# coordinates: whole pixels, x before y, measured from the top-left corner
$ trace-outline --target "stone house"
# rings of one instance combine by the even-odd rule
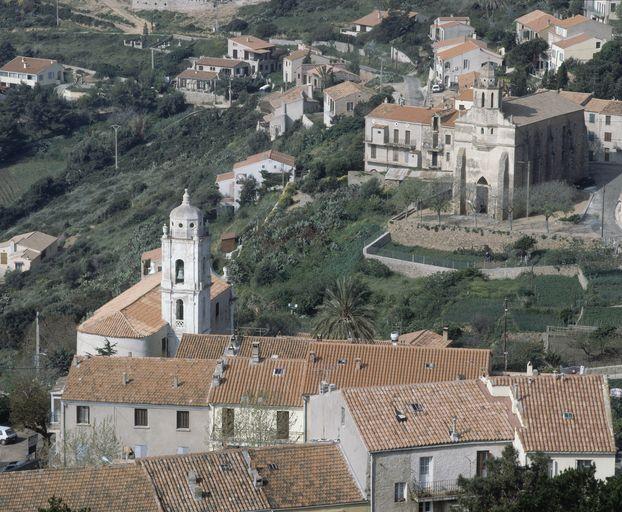
[[[352,24],[356,33],[364,33],[369,32],[382,23],[382,21],[390,15],[389,11],[376,9],[368,14],[352,22]],[[411,18],[417,18],[417,13],[411,10],[407,15]]]
[[[183,333],[231,333],[233,320],[232,305],[234,299],[231,285],[211,270],[210,237],[201,211],[191,205],[189,195],[186,190],[181,205],[172,210],[168,221],[163,228],[162,244],[159,252],[155,250],[141,262],[141,280],[131,287],[99,308],[77,327],[77,355],[93,354],[108,341],[115,345],[118,356],[171,356],[175,354],[178,343]]]
[[[261,98],[258,108],[263,113],[263,117],[258,124],[258,130],[263,130],[269,133],[271,140],[274,140],[292,126],[297,121],[302,121],[304,126],[311,126],[312,124],[305,115],[306,114],[318,111],[320,107],[319,102],[314,99],[310,86],[298,86],[283,92],[273,92]]]
[[[334,86],[324,89],[324,125],[331,126],[333,121],[336,116],[352,116],[354,113],[354,108],[360,103],[367,102],[375,94],[372,90],[351,81],[346,81]]]
[[[177,89],[183,92],[198,93],[213,93],[217,82],[219,78],[219,74],[214,71],[199,71],[201,70],[191,68],[183,71],[175,77],[175,85]]]
[[[236,78],[246,76],[251,74],[251,66],[246,62],[238,59],[209,57],[201,57],[193,61],[191,68],[200,71],[216,72],[220,78]]]
[[[361,78],[355,73],[348,71],[344,64],[312,64],[302,64],[296,76],[296,84],[299,86],[306,85],[310,87],[312,91],[321,91],[330,83],[337,83],[347,81],[357,83],[361,82]]]
[[[474,39],[457,38],[438,42],[433,45],[434,56],[433,67],[435,78],[438,83],[442,83],[446,87],[453,87],[458,85],[460,75],[473,71],[479,72],[484,65],[491,64],[499,66],[503,63],[503,58],[498,54],[488,49],[486,43],[480,40]]]
[[[583,7],[584,15],[588,18],[595,21],[608,24],[612,21],[618,20],[617,10],[620,4],[620,0],[584,0]]]
[[[406,106],[387,103],[383,103],[366,116],[365,129],[365,171],[386,173],[392,170],[403,170],[414,171],[413,177],[450,177],[453,169],[451,155],[454,127],[458,112],[452,109]]]
[[[360,487],[364,489],[372,511],[422,510],[436,512],[453,511],[458,493],[457,477],[486,476],[488,458],[500,456],[505,446],[514,445],[524,465],[537,450],[551,457],[551,474],[555,475],[566,468],[594,464],[597,478],[603,479],[614,474],[615,450],[611,420],[606,411],[609,403],[606,381],[600,376],[534,376],[483,378],[476,380],[457,380],[433,384],[422,384],[335,390],[310,397],[307,409],[307,439],[338,441]],[[592,434],[587,440],[584,431]]]
[[[38,84],[42,86],[53,85],[57,85],[64,82],[64,67],[55,60],[18,56],[0,67],[0,89],[15,87],[24,84],[33,87]]]
[[[622,164],[622,101],[614,100],[604,100],[593,98],[585,105],[585,121],[587,129],[588,141],[588,161],[592,162],[618,164]]]
[[[20,272],[27,271],[34,266],[38,265],[42,261],[55,255],[58,250],[58,238],[39,231],[34,231],[13,236],[11,239],[0,243],[0,276],[4,275],[7,271],[16,271]]]
[[[193,454],[149,457],[100,467],[86,467],[0,473],[0,500],[6,510],[35,512],[48,506],[49,496],[62,496],[63,502],[73,510],[83,507],[93,512],[108,512],[113,509],[128,512],[195,512],[199,510],[211,510],[221,512],[302,512],[308,510],[323,512],[363,512],[369,510],[369,505],[351,474],[337,443],[310,443],[303,445],[273,446],[244,449],[235,448]]]
[[[260,73],[266,75],[278,70],[280,65],[276,50],[276,46],[268,42],[254,36],[248,35],[244,35],[228,39],[228,48],[227,57],[231,59],[241,60],[249,64],[253,74]]]
[[[298,49],[285,56],[283,60],[283,83],[293,83],[297,82],[298,73],[304,61],[309,55],[309,49]]]
[[[292,156],[273,150],[269,150],[250,156],[242,161],[236,162],[233,166],[233,171],[217,175],[216,182],[224,202],[238,208],[243,179],[254,177],[260,187],[264,181],[264,175],[267,173],[271,175],[281,176],[280,184],[282,185],[295,179],[295,160]]]
[[[436,17],[430,27],[430,31],[429,36],[432,41],[439,41],[448,39],[452,39],[460,37],[473,37],[475,34],[475,29],[471,26],[469,17],[449,16],[447,17]]]
[[[516,38],[517,43],[520,44],[538,38],[548,40],[548,32],[555,22],[561,21],[557,17],[541,10],[535,10],[520,17],[515,20]]]

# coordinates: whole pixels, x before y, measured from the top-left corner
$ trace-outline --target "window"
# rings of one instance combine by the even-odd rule
[[[135,458],[139,458],[146,457],[148,452],[147,445],[135,445],[134,448],[134,456]]]
[[[177,454],[181,455],[189,453],[189,449],[188,447],[180,446],[178,447],[177,448]]]
[[[582,470],[589,469],[592,465],[593,467],[593,461],[588,459],[581,459],[576,461],[576,463],[577,469]]]
[[[406,145],[410,145],[410,138],[411,134],[410,130],[406,130],[405,133],[405,143]]]
[[[162,357],[168,357],[168,342],[167,338],[162,338],[161,343],[161,353]]]
[[[184,284],[184,264],[183,260],[178,259],[175,263],[175,282],[176,284],[180,283]]]
[[[589,116],[589,123],[595,123],[595,115],[594,113],[590,113]]]
[[[216,302],[215,309],[215,317],[218,318],[220,313],[220,303],[218,302]]]
[[[550,478],[557,476],[558,472],[558,462],[554,460],[549,460],[548,465],[548,473]]]
[[[15,270],[21,272],[23,269],[23,263],[21,262],[16,262],[15,265]]]
[[[491,93],[490,102],[490,107],[493,108],[494,106],[494,93]]]
[[[277,411],[277,439],[282,440],[289,440],[289,411]]]
[[[432,461],[432,457],[419,457],[419,481],[420,485],[425,487],[426,485],[430,484],[431,479]]]
[[[370,157],[373,159],[377,158],[376,157],[376,147],[375,145],[371,145],[370,148]]]
[[[487,476],[487,462],[490,457],[489,451],[477,451],[476,458],[476,476],[485,477]]]
[[[235,413],[234,409],[228,408],[223,408],[222,413],[222,434],[223,438],[230,438],[234,436],[234,429]]]
[[[463,68],[464,70],[468,70],[469,68],[469,61],[468,59],[464,59],[463,62]]]
[[[605,115],[605,125],[610,125],[611,123],[611,116],[607,115],[606,117]]]
[[[419,512],[431,512],[432,510],[432,502],[420,502],[419,505],[419,509],[418,507]]]
[[[284,374],[284,368],[280,368],[274,368],[273,371],[273,376],[283,376]]]
[[[347,102],[346,107],[347,112],[352,112],[354,109],[354,103],[352,102]]]
[[[134,408],[134,427],[148,427],[148,410],[141,408]]]
[[[605,132],[604,135],[604,141],[607,142],[611,142],[612,138],[612,136],[611,132]]]
[[[406,482],[396,482],[394,486],[394,502],[402,502],[406,501],[406,493],[407,487]]]
[[[450,145],[451,143],[451,135],[449,134],[445,134],[445,144]]]
[[[610,153],[609,148],[605,148],[604,151],[604,160],[605,162],[609,162],[610,160]]]
[[[450,152],[446,152],[445,154],[446,162],[450,162]]]
[[[600,41],[596,41],[596,49],[600,49],[601,46],[601,42]]]
[[[178,320],[182,320],[183,322],[184,316],[184,307],[183,300],[181,299],[177,299],[176,302],[176,319]]]
[[[87,406],[77,406],[76,409],[76,420],[77,424],[89,424],[90,422],[90,408]]]
[[[393,149],[393,160],[394,162],[398,162],[399,160],[399,153],[397,149]]]
[[[179,429],[189,429],[189,411],[177,411],[176,416],[176,428]]]
[[[393,141],[394,143],[398,143],[399,141],[399,131],[398,129],[394,129],[393,132]]]
[[[482,91],[481,98],[480,106],[483,107],[485,106],[485,95]]]

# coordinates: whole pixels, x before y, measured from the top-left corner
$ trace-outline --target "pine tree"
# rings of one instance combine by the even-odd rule
[[[103,347],[97,348],[96,349],[98,355],[103,356],[112,356],[116,354],[117,352],[116,348],[116,343],[112,345],[108,338],[106,338]]]

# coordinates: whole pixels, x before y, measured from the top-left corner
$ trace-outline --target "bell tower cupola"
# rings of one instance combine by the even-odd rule
[[[480,74],[475,83],[473,93],[474,106],[477,108],[492,109],[501,109],[501,90],[497,79],[495,75],[495,69],[493,63],[486,63],[481,69]]]

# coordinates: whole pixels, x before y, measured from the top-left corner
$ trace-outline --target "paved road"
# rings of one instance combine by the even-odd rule
[[[591,227],[594,232],[600,233],[603,202],[603,186],[605,187],[604,232],[605,239],[612,239],[622,242],[622,226],[618,225],[615,218],[615,210],[622,191],[622,167],[618,166],[602,165],[592,167],[592,172],[597,183],[594,189],[594,198],[587,212],[586,221]]]

